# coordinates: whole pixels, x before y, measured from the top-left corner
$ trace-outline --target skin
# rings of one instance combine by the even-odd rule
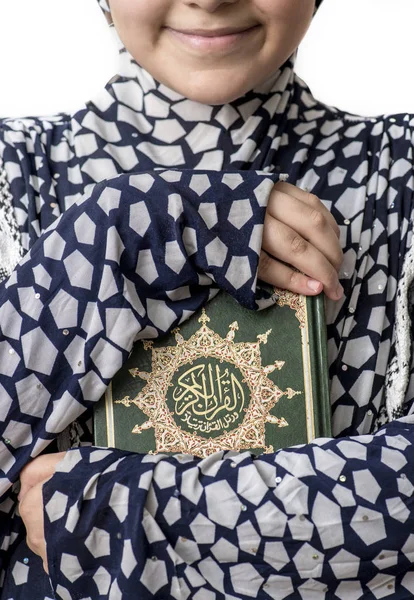
[[[269,200],[265,219],[259,270],[259,278],[277,287],[306,295],[316,295],[324,291],[328,298],[335,300],[342,298],[344,290],[339,282],[338,273],[344,260],[339,241],[340,230],[331,214],[322,203],[317,196],[285,182],[278,182],[274,187]]]
[[[311,23],[315,5],[315,0],[162,0],[111,0],[111,17],[125,46],[139,64],[152,74],[155,79],[188,98],[199,102],[218,105],[233,101],[267,81],[297,48]],[[259,278],[280,288],[307,295],[317,295],[323,290],[331,300],[339,300],[344,293],[337,277],[343,258],[339,242],[339,229],[332,216],[316,196],[285,182],[279,182],[274,187],[269,199],[264,226],[262,249],[259,265]],[[44,532],[42,486],[51,477],[65,453],[58,453],[39,457],[26,466],[21,473],[20,512],[26,527],[28,546],[42,558],[47,572],[47,558]],[[170,34],[166,27],[178,27],[182,29],[214,29],[241,25],[259,25],[258,29],[241,45],[228,52],[200,52],[187,48]]]
[[[45,539],[44,533],[43,497],[42,492],[43,486],[53,475],[59,462],[65,457],[66,453],[62,452],[40,456],[28,464],[22,471],[20,477],[21,486],[19,496],[19,513],[25,525],[27,534],[27,545],[33,552],[42,558],[45,571],[48,573],[48,565]]]
[[[315,6],[315,0],[150,0],[110,0],[112,19],[123,43],[140,65],[153,75],[155,79],[191,99],[208,104],[223,104],[234,100],[269,79],[296,49],[303,38],[311,22]],[[170,35],[168,27],[180,29],[216,29],[226,27],[237,27],[259,25],[257,31],[231,52],[215,53],[191,51]]]

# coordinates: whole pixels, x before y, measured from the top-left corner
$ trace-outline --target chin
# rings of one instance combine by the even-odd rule
[[[187,98],[196,102],[211,105],[223,105],[234,101],[243,96],[255,86],[255,82],[249,83],[245,77],[243,83],[232,80],[231,76],[223,77],[218,77],[217,73],[209,77],[187,77],[182,84],[175,81],[173,86],[170,84],[173,89]]]

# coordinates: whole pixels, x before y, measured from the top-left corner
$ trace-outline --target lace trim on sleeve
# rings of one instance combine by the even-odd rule
[[[14,213],[12,199],[6,172],[3,163],[0,158],[0,282],[10,275],[23,255],[23,249],[21,245],[19,228]]]

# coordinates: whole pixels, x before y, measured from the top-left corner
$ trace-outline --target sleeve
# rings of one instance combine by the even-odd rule
[[[226,174],[215,172],[161,171],[119,176],[94,187],[89,198],[84,197],[53,223],[29,251],[8,280],[0,286],[0,434],[0,494],[4,495],[30,458],[37,456],[62,430],[101,397],[112,378],[127,358],[134,342],[141,338],[155,337],[169,330],[196,310],[219,288],[226,290],[245,306],[254,309],[257,271],[266,203],[275,181],[271,176],[253,172]]]
[[[81,198],[86,183],[82,174],[81,165],[75,151],[74,138],[71,128],[71,121],[69,115],[61,113],[50,117],[39,118],[35,117],[0,119],[0,195],[3,188],[9,198],[10,219],[14,220],[13,228],[18,230],[20,249],[22,253],[27,251],[56,219],[61,214]]]
[[[313,598],[408,597],[414,590],[412,563],[414,552],[413,470],[414,456],[414,417],[392,422],[373,436],[361,436],[336,440],[324,438],[309,444],[255,457],[247,453],[217,453],[202,461],[183,454],[172,457],[140,455],[113,450],[86,448],[70,451],[58,466],[56,473],[43,487],[45,530],[50,579],[58,598],[93,598],[97,600],[124,598],[185,600],[189,598],[230,599],[269,598]]]

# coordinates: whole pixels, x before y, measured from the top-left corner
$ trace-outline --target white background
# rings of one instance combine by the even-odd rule
[[[0,116],[46,115],[61,111],[74,111],[101,89],[116,71],[117,52],[96,0],[0,0]],[[412,42],[414,25],[414,0],[325,0],[300,49],[297,71],[310,87],[316,98],[326,103],[350,112],[367,115],[402,112],[414,113],[414,77],[412,68],[414,49]]]

